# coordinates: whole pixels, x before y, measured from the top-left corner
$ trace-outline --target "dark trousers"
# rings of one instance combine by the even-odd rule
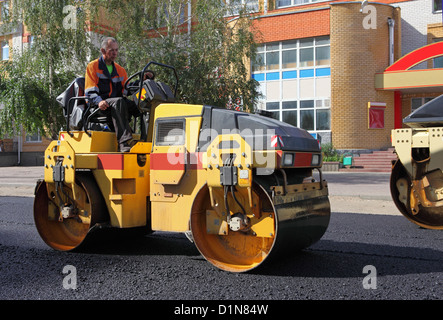
[[[132,130],[129,123],[130,115],[135,117],[139,115],[139,111],[136,105],[133,101],[120,97],[115,98],[110,98],[106,99],[110,107],[104,112],[111,112],[112,121],[119,145],[120,145],[132,139]]]

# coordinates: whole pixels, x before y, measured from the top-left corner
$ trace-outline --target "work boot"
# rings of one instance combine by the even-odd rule
[[[125,142],[120,144],[119,145],[119,150],[117,151],[122,152],[130,152],[131,146],[127,143],[129,142]]]
[[[137,141],[132,139],[127,141],[123,143],[120,143],[119,146],[119,151],[122,152],[129,152],[130,150],[137,142]]]

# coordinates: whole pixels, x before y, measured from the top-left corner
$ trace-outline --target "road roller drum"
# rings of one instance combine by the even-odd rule
[[[398,209],[407,219],[423,228],[436,229],[443,229],[443,126],[443,110],[441,106],[443,99],[442,95],[425,104],[406,117],[403,121],[410,128],[404,128],[392,130],[392,143],[398,158],[393,164],[390,185],[392,197]]]

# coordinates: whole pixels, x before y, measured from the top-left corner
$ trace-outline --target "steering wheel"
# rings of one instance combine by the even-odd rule
[[[152,80],[155,79],[155,73],[151,70],[146,70],[145,72],[141,71],[135,73],[128,78],[124,85],[124,89],[127,93],[128,96],[130,96],[134,93],[138,91],[140,88],[140,82],[145,81],[141,79],[145,78],[144,77],[143,74],[149,72],[153,74]],[[131,82],[137,75],[138,77],[138,83],[137,80]]]
[[[169,69],[173,71],[175,78],[175,89],[173,94],[176,98],[178,87],[178,76],[175,68],[171,66],[160,63],[154,61],[150,61],[143,69],[143,70],[132,75],[128,78],[124,85],[124,89],[128,92],[129,95],[133,95],[140,91],[141,94],[142,90],[144,81],[144,74],[148,72],[153,73],[152,81],[156,77],[154,72],[147,68],[152,64],[160,67]],[[141,106],[141,99],[137,99],[137,108],[142,112],[150,110]],[[138,84],[135,80],[132,84],[131,80],[137,76],[138,74]]]

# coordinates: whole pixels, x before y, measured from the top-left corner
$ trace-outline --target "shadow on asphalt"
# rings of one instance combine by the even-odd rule
[[[325,277],[329,278],[364,277],[362,271],[365,266],[372,265],[376,267],[379,275],[394,275],[423,274],[439,272],[443,272],[442,262],[443,260],[443,252],[436,250],[427,248],[405,247],[386,245],[376,245],[364,243],[352,242],[338,242],[330,240],[320,240],[322,249],[317,249],[309,248],[295,254],[293,256],[270,262],[251,272],[258,275],[290,276],[303,277],[321,278]],[[396,254],[381,254],[388,251]],[[432,257],[433,258],[419,258],[422,257]]]
[[[137,231],[132,232],[122,229],[106,229],[102,230],[98,230],[89,234],[86,239],[79,248],[73,251],[78,252],[92,254],[121,255],[171,255],[192,256],[199,255],[197,248],[188,240],[184,234],[180,233],[155,232],[148,235],[144,235]]]
[[[443,271],[443,251],[430,248],[421,248],[417,241],[425,242],[442,236],[440,230],[428,230],[419,228],[398,216],[363,215],[346,213],[341,215],[333,221],[323,239],[314,244],[309,248],[280,257],[272,257],[257,268],[248,272],[249,274],[264,275],[306,277],[320,278],[325,277],[339,278],[344,277],[362,277],[362,269],[367,265],[375,265],[379,274],[388,275],[400,275],[417,273],[422,274]],[[97,255],[132,255],[149,257],[150,255],[167,256],[184,256],[196,263],[205,263],[208,269],[215,268],[202,257],[194,245],[182,233],[155,232],[146,236],[115,232],[120,230],[97,230],[88,240],[79,252]],[[389,230],[391,225],[398,226],[397,231],[401,233],[410,233],[406,239],[416,238],[412,242],[416,247],[403,243],[403,238]],[[355,222],[359,221],[368,227],[366,231],[355,230]],[[343,223],[343,219],[352,215],[347,224]]]

